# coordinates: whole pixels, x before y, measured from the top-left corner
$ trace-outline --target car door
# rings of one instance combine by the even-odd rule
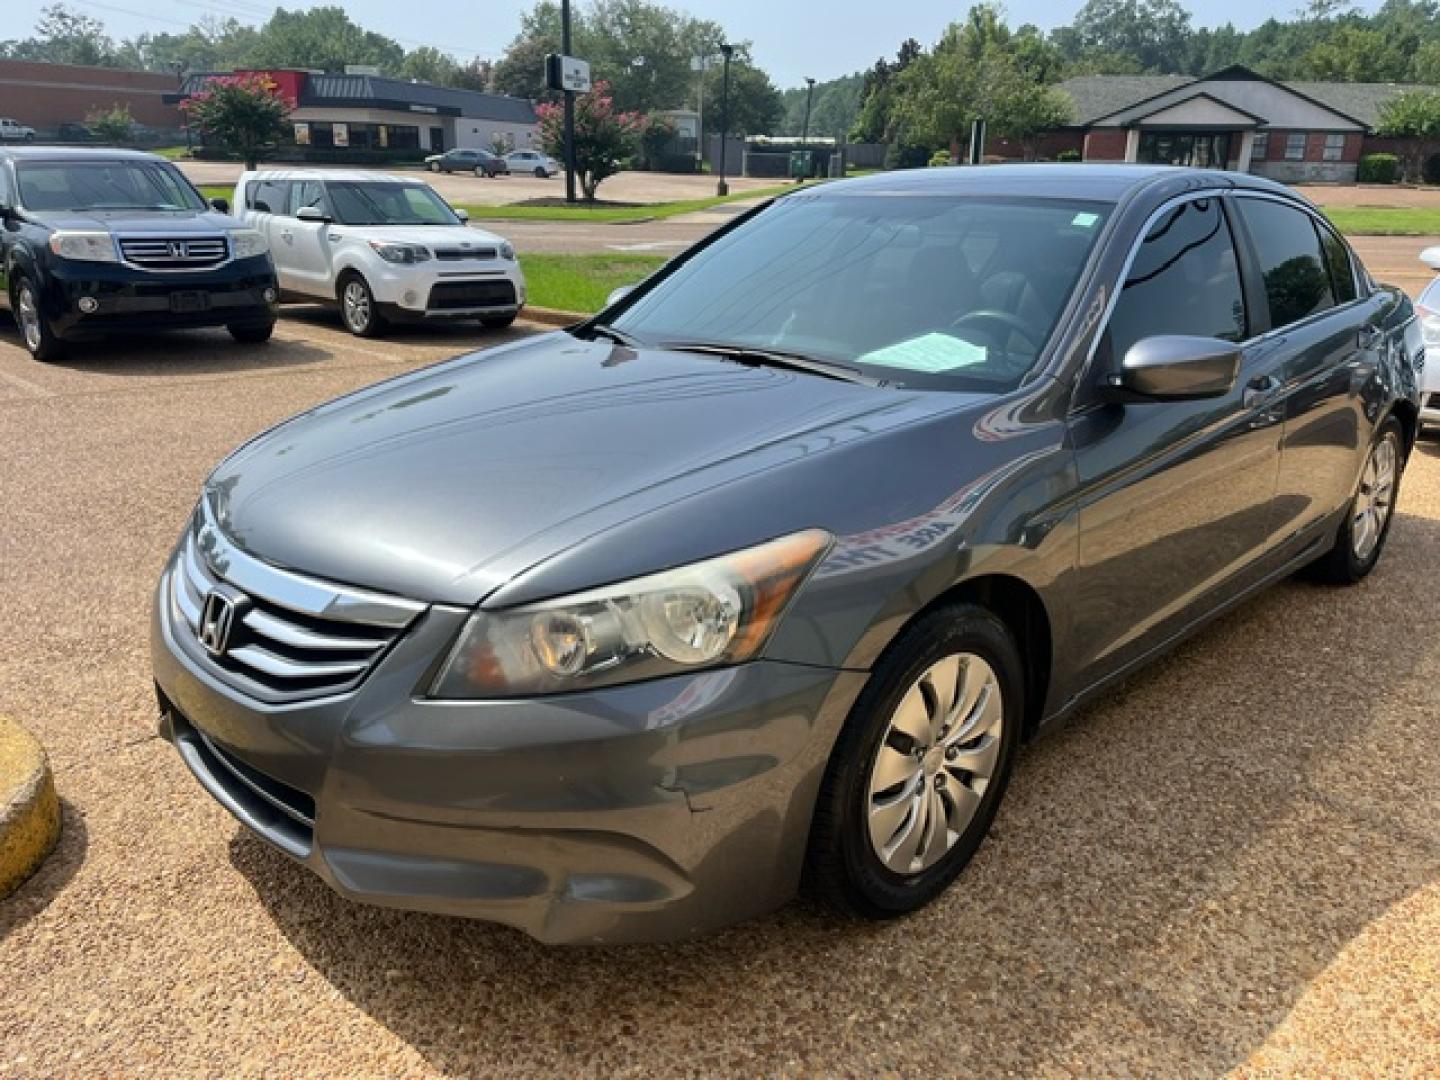
[[[1219,397],[1190,401],[1115,401],[1102,390],[1132,344],[1154,335],[1185,334],[1245,342],[1250,335],[1249,311],[1255,302],[1244,278],[1224,198],[1212,195],[1170,203],[1152,218],[1130,264],[1078,395],[1069,423],[1077,467],[1079,544],[1071,639],[1079,646],[1075,670],[1096,681],[1131,664],[1258,579],[1275,496],[1282,422],[1272,403],[1279,365],[1273,352],[1242,345],[1242,370],[1231,391]]]
[[[289,182],[262,175],[249,179],[244,192],[244,211],[247,222],[264,234],[272,252],[272,258],[276,265],[278,276],[284,288],[286,273],[283,259],[284,253],[279,247],[279,226],[282,221],[289,195]]]
[[[1264,287],[1263,339],[1282,359],[1280,406],[1286,419],[1273,528],[1278,558],[1285,558],[1323,540],[1336,510],[1348,503],[1369,443],[1371,427],[1361,392],[1378,359],[1376,349],[1383,347],[1384,299],[1362,294],[1348,248],[1323,221],[1298,204],[1256,193],[1235,197],[1240,227]]]
[[[9,164],[0,160],[0,308],[10,309],[10,276],[11,250],[19,234],[19,224],[4,213],[15,206],[15,197],[9,171]]]
[[[278,236],[286,272],[282,274],[282,285],[296,292],[318,297],[333,299],[335,294],[331,274],[329,239],[331,213],[323,182],[316,179],[291,180],[285,214],[279,223]],[[326,217],[323,221],[300,220],[297,216],[301,208],[314,208]]]

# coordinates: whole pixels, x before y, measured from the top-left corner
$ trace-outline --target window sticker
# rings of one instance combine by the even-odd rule
[[[1071,224],[1078,227],[1088,229],[1093,227],[1098,220],[1099,214],[1088,212],[1077,212],[1072,219]]]
[[[984,364],[988,358],[988,350],[983,346],[940,332],[933,332],[887,346],[863,355],[859,359],[863,362],[923,373],[940,373]]]

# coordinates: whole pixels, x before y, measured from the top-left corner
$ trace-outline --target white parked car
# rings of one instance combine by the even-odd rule
[[[37,134],[35,129],[21,124],[14,119],[0,117],[0,141],[14,141],[33,142]]]
[[[467,215],[450,207],[424,180],[362,171],[285,170],[243,173],[234,192],[234,212],[267,236],[283,295],[338,303],[347,329],[360,336],[377,336],[388,323],[429,319],[477,319],[491,329],[512,324],[526,300],[526,284],[511,243],[496,235],[466,225]]]
[[[1423,292],[1416,303],[1417,315],[1422,324],[1426,360],[1422,380],[1421,423],[1427,425],[1440,425],[1440,277],[1436,277]],[[1440,245],[1422,251],[1421,260],[1433,269],[1440,273]]]
[[[561,167],[556,160],[540,152],[531,150],[518,150],[505,155],[505,160],[511,174],[516,175],[532,174],[538,177],[546,178],[556,175],[561,171]]]

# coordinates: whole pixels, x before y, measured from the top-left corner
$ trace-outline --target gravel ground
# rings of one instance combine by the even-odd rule
[[[1417,607],[1440,554],[1440,443],[1422,443],[1408,473],[1390,546],[1376,574],[1360,588],[1339,591],[1288,582],[1225,619],[1024,752],[993,837],[947,897],[913,919],[885,926],[856,925],[803,904],[700,942],[661,948],[551,950],[505,928],[350,905],[244,831],[200,790],[171,749],[156,739],[145,645],[150,590],[208,468],[248,434],[310,404],[487,339],[481,334],[421,331],[356,343],[328,316],[299,312],[264,350],[234,346],[224,334],[193,333],[129,351],[99,347],[68,366],[41,367],[26,360],[8,327],[0,329],[0,598],[0,710],[22,719],[49,745],[67,825],[52,860],[0,908],[0,1076],[227,1075],[388,1077],[557,1073],[1181,1075],[1440,1075],[1440,644]]]

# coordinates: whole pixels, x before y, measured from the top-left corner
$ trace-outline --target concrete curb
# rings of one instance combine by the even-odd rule
[[[43,748],[33,737],[16,723],[0,716],[0,900],[12,892],[35,871],[54,846],[60,832],[61,821],[60,808],[51,773]]]
[[[591,317],[587,314],[533,306],[528,304],[522,311],[519,318],[552,326],[567,327]]]

